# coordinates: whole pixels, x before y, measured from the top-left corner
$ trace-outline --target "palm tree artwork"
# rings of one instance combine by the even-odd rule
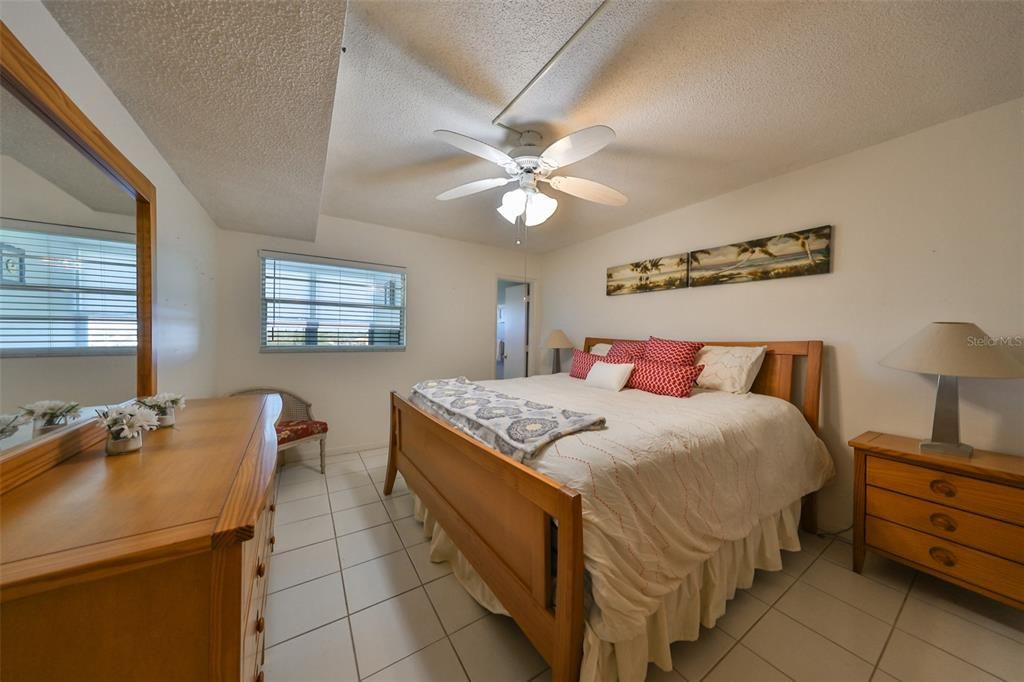
[[[668,290],[687,286],[687,253],[682,253],[669,256],[634,261],[624,265],[608,268],[606,279],[606,296]]]
[[[690,252],[689,287],[737,282],[756,281],[827,273],[831,271],[831,225],[814,228],[744,241],[724,246]]]

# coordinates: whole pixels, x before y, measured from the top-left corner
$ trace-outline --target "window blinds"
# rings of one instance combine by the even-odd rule
[[[267,351],[328,350],[401,350],[405,348],[406,275],[403,268],[266,251],[261,251],[262,285],[261,349]]]
[[[4,219],[0,226],[0,354],[7,356],[26,355],[70,355],[132,352],[137,344],[136,253],[133,234]]]

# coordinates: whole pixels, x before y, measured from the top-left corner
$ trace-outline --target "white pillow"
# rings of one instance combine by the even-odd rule
[[[748,393],[763,363],[766,346],[747,347],[741,346],[704,346],[697,354],[695,364],[705,366],[697,381],[697,385],[702,388],[718,390],[739,394]]]
[[[592,386],[617,392],[621,391],[630,378],[634,365],[626,363],[622,364],[605,363],[598,361],[592,367],[585,380],[586,384]]]
[[[603,356],[607,355],[611,348],[611,344],[603,343],[599,343],[601,344],[596,344],[591,348],[590,353],[594,355]]]

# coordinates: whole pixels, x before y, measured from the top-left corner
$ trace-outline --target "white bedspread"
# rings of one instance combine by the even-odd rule
[[[564,374],[479,383],[516,396],[605,416],[607,429],[579,433],[557,440],[523,463],[581,492],[584,524],[584,559],[590,582],[587,624],[603,642],[630,640],[645,629],[645,619],[659,608],[662,597],[678,588],[687,576],[725,543],[745,538],[761,521],[823,485],[835,474],[831,456],[795,406],[780,399],[754,394],[739,395],[698,389],[690,398],[665,397],[630,389],[617,393],[591,387]]]

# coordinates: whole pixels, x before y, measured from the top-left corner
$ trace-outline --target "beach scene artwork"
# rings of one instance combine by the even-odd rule
[[[669,290],[687,287],[688,275],[688,253],[674,255],[638,261],[622,265],[607,268],[606,295],[611,296]]]
[[[731,283],[768,280],[829,273],[831,269],[831,246],[832,226],[828,225],[707,249],[691,251],[689,255],[689,287]]]

